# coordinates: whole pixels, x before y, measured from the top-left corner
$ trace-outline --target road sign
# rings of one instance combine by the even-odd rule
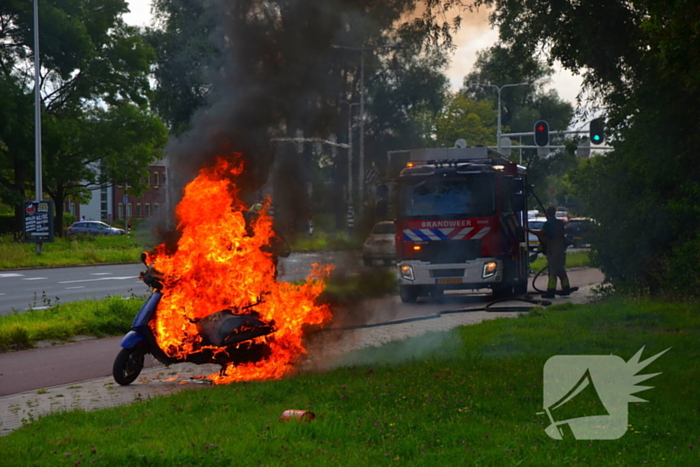
[[[122,198],[122,203],[125,205],[129,204],[128,203],[128,197],[125,193]]]

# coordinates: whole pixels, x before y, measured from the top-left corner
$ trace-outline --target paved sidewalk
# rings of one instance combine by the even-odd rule
[[[128,386],[118,386],[111,376],[0,397],[0,437],[49,413],[67,410],[90,410],[127,404],[140,400],[166,395],[185,389],[193,389],[209,387],[205,382],[191,378],[216,372],[221,368],[217,365],[197,365],[184,363],[167,367],[160,364],[143,370],[137,381]],[[430,318],[345,330],[331,330],[324,332],[324,339],[315,339],[308,349],[309,353],[307,361],[313,362],[313,368],[321,370],[326,368],[316,362],[332,361],[332,356],[338,356],[357,349],[372,346],[379,346],[388,342],[422,335],[429,332],[446,331],[462,325],[474,324],[486,320],[504,317],[518,317],[518,312],[467,311],[456,313],[449,313]],[[554,299],[552,303],[584,303],[591,299],[593,285],[582,288],[571,296]],[[513,305],[522,305],[522,302],[512,302]]]

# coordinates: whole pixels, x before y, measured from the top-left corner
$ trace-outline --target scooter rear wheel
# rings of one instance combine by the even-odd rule
[[[121,385],[128,385],[136,380],[144,366],[144,353],[135,348],[123,348],[119,353],[116,358],[113,365],[113,376],[116,382]]]

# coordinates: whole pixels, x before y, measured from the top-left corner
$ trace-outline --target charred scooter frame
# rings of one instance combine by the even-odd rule
[[[151,354],[159,361],[166,365],[187,362],[198,364],[213,363],[221,365],[221,375],[225,374],[225,369],[230,363],[239,364],[259,361],[270,355],[269,344],[252,342],[254,338],[268,335],[276,331],[274,320],[267,323],[259,319],[259,315],[253,311],[240,313],[262,303],[264,297],[259,297],[256,303],[234,310],[227,309],[215,313],[202,319],[190,321],[196,324],[201,340],[196,346],[195,351],[182,358],[170,357],[159,347],[152,329],[149,323],[155,319],[158,305],[162,296],[162,279],[152,266],[146,264],[147,270],[141,273],[142,280],[154,290],[137,314],[131,326],[131,330],[125,335],[120,344],[122,348],[113,363],[113,378],[121,385],[128,385],[136,380],[144,366],[145,354]],[[142,253],[142,259],[145,265],[146,255]]]

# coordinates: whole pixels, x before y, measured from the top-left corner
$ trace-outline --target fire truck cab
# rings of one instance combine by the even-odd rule
[[[502,155],[485,147],[411,150],[408,163],[400,172],[397,182],[396,227],[397,276],[402,302],[414,302],[420,297],[440,297],[445,290],[490,288],[496,296],[502,297],[526,293],[529,269],[527,237],[523,229],[527,224],[527,188],[525,168],[510,161]]]

